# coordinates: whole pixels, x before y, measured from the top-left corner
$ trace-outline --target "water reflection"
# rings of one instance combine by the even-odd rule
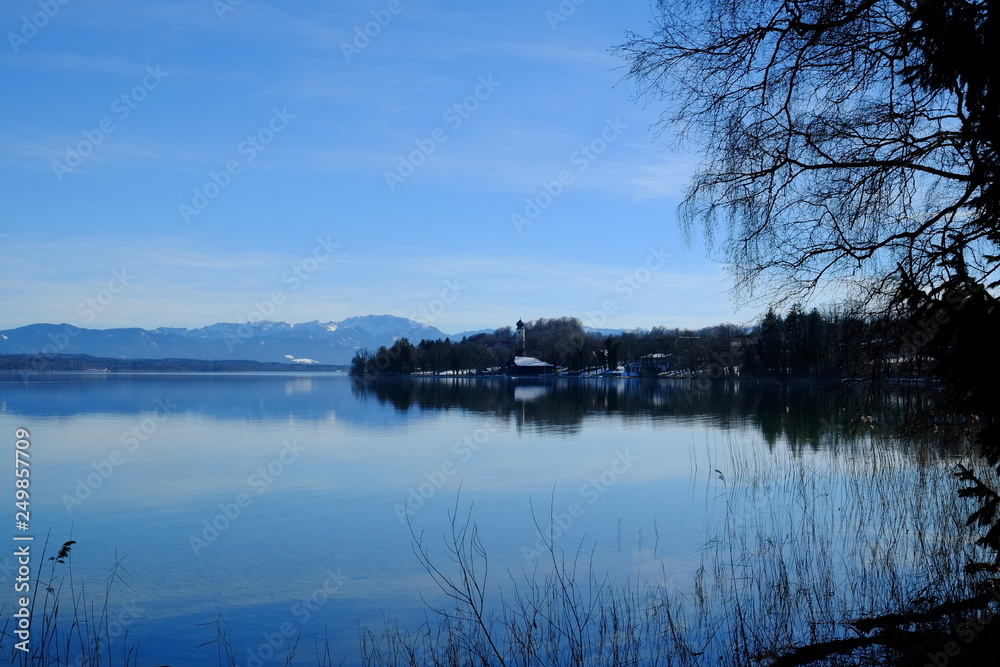
[[[872,410],[864,387],[815,383],[582,380],[429,379],[354,380],[343,375],[147,375],[79,374],[0,375],[0,423],[9,434],[22,425],[33,429],[32,508],[39,526],[51,526],[58,539],[78,539],[76,576],[98,591],[119,553],[127,554],[131,589],[122,590],[150,612],[133,629],[161,664],[205,664],[197,644],[213,640],[203,630],[221,609],[239,631],[241,657],[334,571],[342,567],[346,584],[301,630],[308,638],[335,626],[337,653],[355,650],[354,619],[375,624],[388,609],[393,617],[423,619],[427,576],[412,558],[411,536],[403,517],[437,535],[459,494],[473,504],[499,571],[519,571],[527,562],[522,546],[537,544],[537,519],[583,507],[557,545],[570,550],[586,540],[601,547],[593,555],[597,571],[620,575],[652,572],[691,581],[709,530],[724,518],[754,537],[761,525],[787,536],[780,519],[803,508],[793,464],[824,472],[808,479],[825,481],[843,463],[842,480],[864,480],[863,471],[886,473],[875,453],[903,470],[891,490],[867,495],[824,486],[806,497],[830,499],[827,542],[839,535],[839,516],[853,529],[896,535],[841,508],[854,496],[865,513],[880,509],[872,498],[897,498],[922,482],[919,458],[897,441],[880,440],[869,435],[893,430],[905,415],[921,412],[925,394],[915,390],[890,393],[882,410]],[[282,462],[281,454],[293,440],[302,455]],[[236,516],[233,504],[240,494],[254,494]],[[264,490],[257,484],[264,468],[274,477]],[[200,633],[182,646],[174,638],[190,635],[192,627]],[[908,511],[911,504],[892,502],[890,508]],[[857,418],[872,414],[878,429]],[[192,535],[207,542],[194,551]]]
[[[496,418],[535,433],[577,434],[588,419],[610,417],[624,423],[670,420],[708,422],[721,429],[757,428],[770,448],[783,441],[793,451],[835,448],[863,441],[874,430],[887,435],[929,411],[929,391],[914,387],[896,388],[880,396],[876,408],[868,385],[809,381],[741,381],[569,379],[515,380],[500,378],[436,378],[350,379],[340,374],[294,375],[210,374],[56,374],[35,374],[28,383],[15,374],[0,375],[0,412],[28,416],[72,416],[90,414],[133,415],[156,410],[157,402],[168,398],[178,412],[246,421],[334,420],[367,428],[391,428],[434,416],[442,411],[459,410]]]
[[[791,450],[831,448],[866,440],[875,429],[880,434],[895,434],[901,425],[928,411],[928,392],[918,387],[897,387],[876,397],[868,385],[836,382],[758,380],[715,382],[692,380],[612,380],[552,379],[544,380],[405,378],[401,379],[352,379],[352,389],[359,397],[372,397],[398,411],[462,409],[516,421],[517,426],[539,432],[579,432],[588,418],[613,416],[625,421],[687,420],[706,421],[724,429],[758,428],[771,448],[784,441]]]

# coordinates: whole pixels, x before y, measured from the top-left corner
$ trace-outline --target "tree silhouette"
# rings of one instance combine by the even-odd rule
[[[858,364],[877,376],[893,353],[917,372],[933,374],[951,390],[941,394],[950,412],[985,414],[995,409],[993,382],[1000,371],[1000,359],[989,340],[1000,327],[1000,305],[990,291],[1000,285],[995,275],[1000,264],[1000,198],[995,182],[1000,160],[1000,8],[994,0],[660,0],[653,35],[631,34],[619,48],[644,96],[666,104],[660,123],[697,147],[701,159],[680,211],[685,230],[702,229],[710,245],[730,264],[740,298],[763,297],[772,304],[798,301],[826,285],[849,291],[866,306],[863,318],[844,318],[838,342],[859,355]],[[798,372],[809,363],[802,341],[813,333],[810,319],[794,308],[781,326],[773,310],[762,321],[757,347],[763,371]],[[965,495],[981,502],[969,521],[988,530],[980,543],[996,551],[994,564],[976,564],[976,571],[1000,572],[1000,510],[995,489],[969,469],[961,470]],[[1000,427],[989,417],[977,438],[989,464],[1000,467]],[[966,649],[951,665],[994,662],[997,622],[991,623],[984,651]],[[832,644],[800,652],[773,664],[801,664],[850,649]],[[881,619],[897,636],[914,618]],[[887,635],[858,641],[892,645]],[[914,644],[912,640],[892,646],[904,655]],[[916,665],[924,661],[916,653],[906,658]]]
[[[643,94],[667,102],[662,122],[699,147],[703,156],[680,212],[687,228],[699,224],[732,266],[740,294],[750,297],[764,291],[776,298],[797,298],[830,280],[846,280],[892,302],[899,300],[903,283],[933,296],[970,281],[986,286],[997,269],[997,195],[994,185],[999,137],[997,95],[993,82],[997,60],[996,17],[989,14],[990,3],[953,0],[789,0],[785,1],[663,0],[653,36],[631,35],[620,48]]]

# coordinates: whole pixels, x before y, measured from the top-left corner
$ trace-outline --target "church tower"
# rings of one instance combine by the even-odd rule
[[[526,356],[526,328],[524,323],[520,318],[516,324],[516,337],[517,343],[515,352],[516,356]]]

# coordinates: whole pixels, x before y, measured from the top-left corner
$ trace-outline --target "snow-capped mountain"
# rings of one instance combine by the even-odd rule
[[[145,359],[179,358],[221,360],[250,360],[288,363],[289,359],[310,363],[347,365],[358,348],[376,349],[382,345],[390,346],[394,341],[405,337],[415,344],[424,339],[444,339],[446,335],[434,327],[405,318],[388,315],[350,317],[340,322],[311,322],[292,324],[283,322],[219,323],[196,329],[165,327],[149,330],[134,328],[100,330],[79,328],[66,324],[36,324],[0,332],[0,354],[85,354],[101,357]]]

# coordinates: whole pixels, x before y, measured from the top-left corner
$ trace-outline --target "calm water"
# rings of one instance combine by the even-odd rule
[[[42,579],[72,570],[74,581],[100,602],[115,562],[124,581],[113,582],[109,611],[112,633],[139,641],[143,664],[216,664],[214,641],[220,614],[229,628],[239,665],[269,654],[259,648],[290,628],[302,633],[300,655],[311,657],[316,636],[354,664],[359,624],[379,627],[386,616],[414,625],[424,619],[423,598],[439,600],[438,592],[413,555],[407,521],[436,548],[456,501],[478,521],[495,573],[530,571],[536,560],[537,528],[557,517],[556,546],[571,552],[583,543],[598,568],[615,576],[686,586],[717,520],[717,481],[740,472],[727,467],[733,450],[751,459],[772,457],[776,466],[800,456],[822,462],[855,455],[871,443],[843,434],[838,425],[862,412],[861,403],[821,385],[719,384],[703,387],[689,381],[592,381],[420,380],[365,384],[340,375],[153,375],[52,374],[0,378],[0,432],[11,452],[17,427],[31,430],[31,523],[37,551],[50,532],[49,556],[69,538],[77,542],[66,565],[44,561]],[[14,560],[6,555],[0,562],[5,610],[11,609]],[[3,497],[12,496],[13,474],[8,466],[0,483]],[[276,656],[262,664],[283,664]]]

